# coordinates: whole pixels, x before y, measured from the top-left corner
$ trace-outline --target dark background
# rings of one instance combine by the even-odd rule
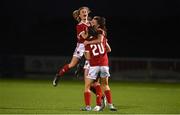
[[[116,57],[137,57],[174,58],[180,58],[179,51],[180,48],[178,39],[179,39],[180,4],[180,0],[2,0],[1,3],[2,4],[1,11],[1,25],[0,48],[1,55],[41,55],[64,56],[71,56],[73,52],[76,45],[76,32],[75,27],[77,23],[72,17],[72,12],[82,6],[88,6],[92,11],[91,16],[97,15],[104,16],[107,21],[108,36],[109,42],[112,48],[112,53],[109,55]]]

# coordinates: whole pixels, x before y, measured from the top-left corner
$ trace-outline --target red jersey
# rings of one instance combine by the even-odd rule
[[[76,27],[77,33],[77,42],[79,43],[83,43],[85,40],[81,35],[83,31],[87,31],[85,30],[87,29],[89,25],[85,23],[81,22],[79,24],[78,23]]]
[[[105,36],[103,38],[103,42],[102,42],[98,44],[90,44],[85,47],[87,52],[88,50],[90,54],[90,61],[89,59],[90,66],[108,66],[108,59],[106,47],[107,40]]]

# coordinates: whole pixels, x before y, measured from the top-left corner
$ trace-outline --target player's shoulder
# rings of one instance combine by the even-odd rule
[[[90,26],[89,22],[85,23],[81,21],[76,25],[79,26]]]
[[[80,28],[78,29],[86,27],[84,24],[80,22],[80,24],[79,22],[76,26],[76,28]]]

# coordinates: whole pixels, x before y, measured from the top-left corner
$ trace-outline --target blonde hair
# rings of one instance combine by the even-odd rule
[[[75,10],[74,12],[73,10],[73,18],[79,22],[80,21],[79,14],[79,10]]]
[[[91,12],[89,8],[85,6],[82,6],[84,7],[80,7],[78,10],[74,10],[73,13],[73,18],[79,22],[81,21],[80,16],[79,18],[80,12],[82,9],[86,9],[88,12],[88,14]]]
[[[79,10],[79,14],[82,9],[86,9],[88,12],[89,14],[91,12],[89,8],[85,6],[81,7],[77,10]]]

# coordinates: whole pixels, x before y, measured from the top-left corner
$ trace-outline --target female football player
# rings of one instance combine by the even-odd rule
[[[100,74],[101,82],[101,84],[107,99],[109,109],[112,111],[116,111],[117,109],[113,106],[112,101],[111,93],[110,88],[108,84],[108,79],[110,76],[109,72],[108,59],[107,52],[109,52],[112,50],[107,42],[106,35],[105,18],[99,17],[100,16],[95,16],[92,21],[92,25],[97,29],[99,34],[98,35],[102,40],[104,42],[92,44],[91,42],[87,41],[85,43],[86,47],[87,59],[89,59],[90,68],[89,69],[87,77],[86,75],[85,84],[85,102],[86,106],[85,109],[88,110],[91,106],[90,102],[91,98],[90,88],[93,81],[97,79],[98,74]],[[93,110],[94,111],[101,111],[101,109],[102,109],[100,105],[96,105]],[[99,94],[100,98],[102,95],[103,94]],[[94,39],[96,39],[95,37]]]
[[[77,65],[77,64],[79,60],[83,55],[85,50],[84,45],[83,43],[88,36],[87,30],[88,26],[90,26],[88,19],[88,15],[90,12],[89,8],[87,7],[80,7],[79,9],[74,11],[73,13],[73,17],[79,22],[76,27],[77,33],[77,45],[74,52],[73,56],[69,64],[65,64],[62,68],[58,69],[58,71],[53,81],[53,85],[56,86],[58,82],[59,77],[64,75],[64,73],[65,73],[70,69]]]

